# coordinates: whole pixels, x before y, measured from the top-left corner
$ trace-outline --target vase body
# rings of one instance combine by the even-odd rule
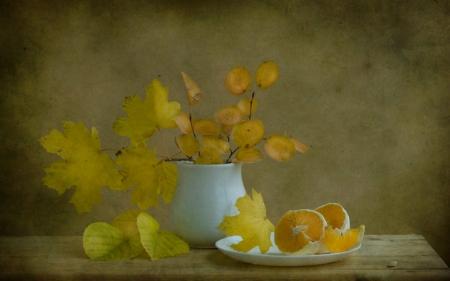
[[[176,162],[178,174],[177,186],[171,203],[167,225],[169,230],[177,235],[185,241],[193,248],[215,248],[215,242],[225,237],[225,233],[218,228],[225,216],[233,216],[238,214],[239,212],[235,206],[236,200],[246,194],[241,175],[242,164],[196,165],[189,162]]]

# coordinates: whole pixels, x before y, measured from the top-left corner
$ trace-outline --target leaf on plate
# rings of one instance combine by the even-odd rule
[[[252,194],[253,200],[246,194],[245,196],[238,198],[235,205],[241,213],[235,216],[226,216],[219,227],[222,230],[229,236],[236,235],[241,236],[243,240],[237,244],[230,245],[233,249],[238,251],[247,252],[257,246],[259,246],[261,253],[266,253],[272,245],[270,238],[270,234],[274,231],[275,227],[268,219],[266,216],[266,209],[261,194],[252,189]]]
[[[90,133],[80,120],[77,124],[70,122],[64,122],[64,133],[57,130],[52,130],[49,135],[43,137],[39,140],[45,149],[50,153],[59,154],[65,161],[52,163],[45,170],[44,184],[51,188],[55,189],[60,195],[73,186],[76,186],[76,190],[70,201],[77,209],[78,213],[89,212],[94,204],[100,203],[101,199],[102,187],[107,186],[113,190],[120,190],[122,175],[116,170],[114,160],[107,154],[102,151],[101,148],[97,130],[93,127]]]
[[[133,145],[144,142],[152,136],[158,129],[173,128],[177,128],[177,123],[173,120],[178,116],[181,107],[178,102],[168,102],[168,87],[164,87],[158,79],[154,79],[151,84],[148,85],[146,89],[147,93],[145,102],[137,95],[126,98],[122,106],[129,116],[126,118],[118,118],[114,124],[113,129],[118,135],[130,137]]]
[[[91,223],[85,230],[83,237],[83,245],[85,252],[91,260],[123,260],[135,257],[142,253],[144,249],[141,242],[139,230],[137,226],[137,218],[140,213],[140,210],[132,210],[124,213],[115,218],[112,225],[102,222]]]
[[[149,255],[152,261],[154,260],[186,254],[189,252],[189,247],[187,243],[177,236],[169,231],[165,230],[159,231],[159,223],[150,215],[142,211],[137,218],[137,223],[141,237],[141,241],[145,249]]]

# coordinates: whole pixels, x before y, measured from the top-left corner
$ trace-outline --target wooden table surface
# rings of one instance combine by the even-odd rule
[[[81,236],[46,236],[0,237],[0,280],[403,280],[450,280],[450,269],[431,247],[421,235],[365,235],[361,249],[338,262],[322,265],[299,267],[277,267],[253,265],[237,261],[223,254],[218,249],[191,249],[189,254],[177,257],[163,259],[153,262],[143,256],[123,261],[90,261],[83,251]],[[388,267],[394,261],[398,262],[395,267]]]

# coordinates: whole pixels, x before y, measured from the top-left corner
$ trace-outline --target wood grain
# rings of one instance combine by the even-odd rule
[[[253,265],[234,260],[224,255],[216,249],[192,249],[188,255],[165,259],[152,262],[144,254],[134,259],[123,261],[90,261],[84,253],[82,245],[82,237],[77,236],[5,237],[0,237],[0,280],[213,280],[331,280],[335,279],[344,280],[450,280],[450,269],[436,253],[421,235],[367,235],[360,250],[338,262],[324,265],[301,267],[273,267]],[[390,261],[397,261],[397,266],[389,267]]]

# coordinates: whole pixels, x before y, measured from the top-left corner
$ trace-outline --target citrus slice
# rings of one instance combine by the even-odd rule
[[[319,213],[313,210],[305,209],[299,210],[292,210],[285,213],[279,221],[275,228],[274,241],[280,251],[290,253],[295,253],[301,250],[312,242],[319,242],[323,239],[325,232],[326,222],[323,216]]]
[[[328,226],[325,231],[325,235],[322,242],[325,247],[331,252],[334,253],[347,251],[360,244],[363,238],[365,230],[365,225],[360,225],[359,229],[348,229],[343,233],[338,230],[332,227]]]
[[[344,232],[348,229],[350,228],[350,221],[349,216],[345,209],[339,204],[335,203],[329,203],[315,209],[315,212],[316,211],[322,214],[326,221],[328,226],[332,226],[334,228],[338,229],[339,231]]]

